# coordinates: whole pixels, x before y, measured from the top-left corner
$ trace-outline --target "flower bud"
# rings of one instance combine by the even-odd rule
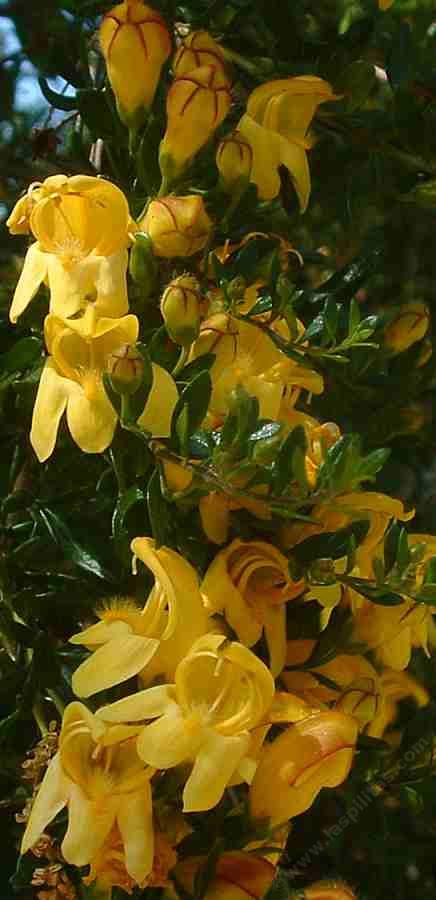
[[[141,383],[144,369],[144,363],[141,355],[134,346],[128,345],[123,345],[112,353],[108,360],[107,366],[112,388],[118,395],[130,395],[135,393],[138,389]]]
[[[281,823],[302,813],[311,806],[322,787],[336,787],[343,782],[348,775],[351,766],[358,729],[356,719],[335,710],[310,716],[294,724],[271,743],[264,746],[250,790],[250,805],[253,818],[271,818],[273,823]]]
[[[130,251],[129,266],[129,271],[132,278],[135,283],[142,288],[142,297],[146,298],[153,294],[157,287],[158,281],[158,263],[154,255],[152,243],[149,235],[140,232],[135,234],[134,242]]]
[[[396,319],[389,324],[386,329],[384,338],[385,344],[393,353],[398,353],[403,352],[411,347],[415,343],[424,337],[429,327],[429,311],[427,305],[420,301],[413,301],[402,306]]]
[[[216,157],[216,162],[221,178],[221,182],[224,189],[231,192],[238,186],[242,187],[249,182],[252,167],[253,155],[252,148],[246,139],[237,130],[234,133],[224,139],[219,145]]]
[[[214,66],[200,66],[185,75],[176,77],[168,93],[167,100],[167,128],[160,146],[159,161],[162,175],[170,181],[177,177],[201,148],[209,139],[227,115],[231,105],[231,97],[230,84],[223,71]]]
[[[218,860],[212,881],[205,895],[205,900],[247,900],[261,900],[266,894],[271,885],[275,875],[275,866],[267,860],[257,855],[241,851],[236,851],[222,854]],[[205,864],[205,857],[193,857],[185,859],[176,866],[175,873],[177,880],[186,891],[193,892],[195,879],[201,865]]]
[[[120,117],[129,127],[138,127],[143,121],[146,111],[152,104],[162,68],[171,51],[171,39],[163,19],[156,11],[138,0],[124,0],[105,15],[100,28],[100,42],[107,68],[108,77],[116,98],[117,106]]]
[[[321,881],[313,884],[304,890],[304,900],[357,900],[356,896],[348,885],[339,882],[335,881]]]
[[[150,203],[146,214],[141,223],[141,227],[151,238],[154,252],[157,256],[169,258],[190,256],[203,249],[207,242],[212,227],[212,223],[206,212],[202,197],[195,195],[188,195],[183,197],[170,196],[155,200]]]
[[[211,36],[207,31],[197,31],[191,33],[184,41],[175,55],[173,63],[173,69],[176,77],[184,75],[201,66],[210,65],[222,70],[225,75],[225,60],[224,53],[221,47]]]
[[[182,275],[172,281],[166,289],[162,297],[160,308],[168,334],[175,343],[185,347],[189,347],[198,336],[200,323],[200,306],[201,300],[198,290],[198,283],[194,277],[189,275]]]

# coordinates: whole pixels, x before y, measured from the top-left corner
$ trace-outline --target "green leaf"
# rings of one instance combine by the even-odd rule
[[[389,606],[397,606],[404,603],[404,598],[388,588],[381,587],[371,584],[366,579],[356,578],[347,575],[343,580],[348,585],[374,603],[378,605]]]
[[[348,334],[351,336],[355,332],[358,327],[360,323],[360,309],[358,303],[353,296],[350,303],[348,322]]]
[[[349,526],[334,532],[325,533],[312,536],[303,541],[292,550],[292,555],[295,556],[300,563],[306,565],[317,559],[339,559],[348,554],[351,540],[354,536],[357,546],[361,543],[367,535],[369,528],[369,520],[359,520],[354,522]]]
[[[288,490],[293,476],[297,478],[296,471],[301,478],[301,454],[303,457],[303,462],[307,447],[305,431],[303,426],[300,425],[292,430],[282,445],[273,466],[272,483],[274,494],[279,495]]]
[[[171,545],[172,519],[174,512],[171,506],[163,496],[159,469],[156,467],[148,483],[147,492],[147,502],[149,519],[153,537],[156,543],[156,547]]]
[[[35,510],[37,516],[44,524],[49,535],[61,551],[64,557],[72,562],[81,569],[94,576],[104,581],[114,582],[114,576],[104,566],[98,559],[95,554],[74,539],[74,538],[65,522],[52,510],[47,507],[37,507]]]
[[[198,375],[204,371],[209,371],[215,362],[216,355],[212,353],[207,353],[200,356],[184,367],[177,376],[177,382],[190,382]]]
[[[413,75],[414,65],[414,52],[413,33],[410,25],[407,21],[403,20],[398,23],[397,32],[386,61],[386,71],[392,88],[396,90],[410,81]]]
[[[30,336],[18,340],[10,350],[2,355],[0,359],[0,370],[6,373],[19,372],[30,367],[41,358],[43,345],[40,338]]]
[[[171,441],[173,446],[185,456],[189,456],[189,440],[191,436],[203,421],[208,409],[212,388],[212,381],[208,371],[202,371],[183,389],[173,414],[171,428]]]
[[[278,868],[272,884],[265,895],[264,900],[289,900],[290,892],[290,878],[284,869]]]
[[[119,497],[113,514],[112,523],[112,534],[115,539],[121,538],[125,532],[125,520],[128,513],[134,505],[145,500],[144,492],[136,485],[133,485],[128,489]]]
[[[145,408],[153,383],[153,375],[152,362],[146,345],[140,342],[135,345],[135,347],[141,355],[143,362],[143,371],[141,383],[135,393],[129,396],[129,407],[130,415],[128,424],[135,424]]]

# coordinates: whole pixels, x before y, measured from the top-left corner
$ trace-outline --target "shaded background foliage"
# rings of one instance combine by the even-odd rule
[[[4,855],[2,897],[22,890],[29,879],[24,866],[6,886],[15,868],[19,829],[12,821],[24,798],[18,767],[36,735],[32,710],[41,698],[71,700],[70,674],[81,651],[58,649],[100,598],[112,593],[143,593],[144,583],[131,580],[128,549],[130,536],[147,530],[159,504],[159,516],[164,518],[165,502],[150,489],[151,460],[133,436],[123,434],[102,457],[83,456],[64,430],[51,463],[38,465],[28,441],[30,416],[43,358],[41,327],[45,306],[41,298],[12,329],[6,314],[26,240],[9,236],[3,223],[12,204],[29,183],[57,172],[103,172],[127,190],[131,175],[126,133],[115,116],[113,100],[104,86],[105,73],[94,36],[99,15],[113,4],[88,0],[9,0],[0,2],[0,270],[0,445],[0,575],[1,585],[0,628],[11,651],[0,654],[0,793]],[[341,333],[351,297],[365,304],[365,315],[379,313],[382,325],[401,303],[417,299],[433,305],[436,264],[434,238],[436,197],[436,73],[434,66],[436,27],[432,0],[398,0],[389,14],[378,14],[376,0],[275,0],[186,0],[155,0],[162,14],[198,28],[206,27],[222,40],[238,67],[233,116],[237,122],[245,96],[260,80],[307,73],[325,76],[343,96],[338,112],[322,107],[315,127],[323,139],[311,152],[313,191],[309,212],[300,219],[292,189],[283,174],[281,198],[269,209],[267,222],[253,215],[253,229],[280,230],[303,254],[306,267],[291,270],[301,310],[320,321],[320,332]],[[418,508],[414,530],[436,532],[436,484],[434,402],[436,354],[418,368],[421,345],[394,359],[355,349],[348,364],[320,359],[327,385],[318,407],[345,430],[361,433],[364,451],[389,446],[392,453],[375,486]],[[317,878],[338,874],[356,887],[362,900],[391,897],[425,900],[435,897],[435,779],[410,774],[383,783],[375,801],[309,859],[300,878],[284,882],[275,900]],[[324,827],[336,823],[367,782],[380,784],[384,749],[375,741],[343,790],[323,792],[309,815],[296,820],[288,852],[290,866],[298,864]],[[145,142],[140,151],[138,179],[130,198],[134,211],[158,178]],[[194,517],[177,517],[173,526],[187,555],[200,560],[202,538]],[[418,651],[414,670],[434,696],[435,664]],[[241,238],[250,215],[250,196],[232,222],[232,239]],[[207,148],[197,164],[205,191],[214,189]],[[435,712],[416,723],[415,741],[425,724],[431,745]],[[26,624],[14,622],[8,604],[12,605]],[[151,331],[156,324],[152,308],[147,307]],[[34,650],[31,665],[27,664],[29,646]]]

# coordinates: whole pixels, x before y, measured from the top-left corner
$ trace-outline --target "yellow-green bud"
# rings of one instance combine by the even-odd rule
[[[241,133],[236,130],[233,134],[222,140],[218,147],[216,158],[216,162],[221,178],[221,182],[224,189],[231,192],[239,187],[242,187],[249,182],[252,168],[253,158],[253,152],[251,146]]]
[[[433,349],[432,342],[430,338],[426,338],[422,343],[416,363],[417,367],[422,367],[428,362],[432,355]]]
[[[141,355],[134,346],[124,345],[112,353],[108,360],[107,367],[112,388],[118,395],[132,395],[137,391],[141,383],[144,370],[144,363]]]
[[[158,261],[154,255],[152,242],[148,234],[140,232],[135,235],[133,246],[130,251],[129,266],[129,271],[131,276],[135,283],[142,288],[142,293],[144,297],[148,297],[156,291],[158,280]]]
[[[170,283],[162,296],[160,308],[168,334],[175,343],[185,347],[190,346],[199,335],[201,298],[199,292],[199,286],[197,280],[192,275],[181,275]]]
[[[429,311],[427,305],[420,301],[414,301],[404,305],[400,310],[397,318],[388,325],[385,331],[385,345],[394,353],[398,353],[403,352],[408,349],[416,342],[422,339],[425,335],[429,326]]]

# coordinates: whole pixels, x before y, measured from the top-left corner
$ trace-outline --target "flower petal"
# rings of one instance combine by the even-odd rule
[[[21,844],[21,853],[23,854],[33,847],[47,826],[67,803],[67,783],[62,771],[59,752],[57,753],[50,762],[36,796]]]
[[[146,782],[141,790],[124,796],[121,801],[117,815],[117,821],[124,844],[125,862],[127,871],[134,880],[141,883],[150,872],[153,866],[154,846],[154,836],[152,814],[152,799],[150,782]]]
[[[71,382],[59,375],[53,361],[49,358],[46,363],[41,376],[34,406],[30,436],[30,441],[40,462],[43,462],[50,457],[54,449],[60,420],[66,408],[70,391]]]
[[[28,248],[24,261],[24,264],[16,287],[9,315],[12,323],[16,323],[17,319],[26,308],[37,292],[41,284],[47,276],[47,256],[41,249],[37,241]]]
[[[201,734],[196,730],[188,730],[185,726],[185,721],[180,712],[179,707],[174,704],[173,708],[156,721],[144,728],[138,739],[137,748],[139,756],[150,765],[162,769],[174,767],[193,758],[197,749]]]
[[[96,382],[93,386],[92,396],[88,399],[84,389],[80,386],[71,382],[70,394],[67,406],[67,420],[69,429],[74,442],[86,453],[102,453],[111,443],[117,423],[117,415],[106,394],[102,384]]]
[[[229,781],[246,753],[250,745],[250,737],[248,733],[231,737],[225,737],[211,730],[196,756],[192,771],[186,783],[183,795],[184,804],[183,808],[185,812],[193,812],[211,809],[219,802]]]
[[[153,364],[153,381],[151,390],[144,410],[137,420],[137,424],[145,430],[150,432],[155,437],[169,437],[171,432],[171,421],[174,410],[179,398],[176,384],[170,373],[160,366]]]
[[[156,717],[161,715],[170,705],[174,703],[171,685],[159,685],[149,688],[99,709],[96,714],[97,718],[102,719],[106,722],[126,722],[139,721]]]
[[[110,641],[93,652],[78,668],[73,674],[72,683],[73,691],[77,696],[86,698],[98,692],[109,688],[125,681],[137,674],[144,668],[153,656],[159,645],[159,641],[141,636],[128,634]]]
[[[61,846],[63,856],[68,863],[77,866],[87,865],[102,845],[114,823],[119,799],[105,797],[103,801],[90,802],[86,795],[78,785],[71,783],[68,801],[68,828]]]

